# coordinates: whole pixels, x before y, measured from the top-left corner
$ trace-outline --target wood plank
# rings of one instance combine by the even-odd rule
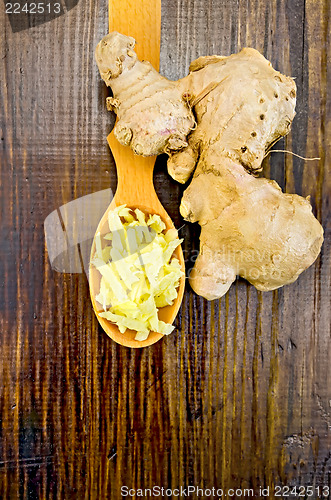
[[[314,210],[324,227],[326,239],[319,260],[293,284],[274,292],[261,293],[240,279],[220,301],[208,303],[187,288],[174,334],[148,349],[136,352],[114,344],[99,328],[88,298],[88,286],[85,275],[63,274],[51,270],[44,241],[43,222],[49,213],[75,198],[116,185],[116,176],[106,139],[114,120],[104,107],[107,93],[94,62],[94,48],[108,30],[107,2],[80,2],[63,16],[24,31],[13,32],[2,8],[0,12],[0,23],[3,28],[0,49],[1,96],[0,105],[1,232],[0,341],[0,498],[120,498],[121,485],[144,489],[156,485],[173,488],[190,483],[202,487],[245,488],[278,484],[331,486],[330,249],[331,140],[330,75],[330,4],[327,0],[279,2],[231,0],[227,2],[162,0],[161,72],[172,79],[185,75],[190,61],[200,55],[216,53],[227,55],[246,45],[257,47],[281,71],[296,77],[298,89],[297,115],[290,135],[278,144],[305,156],[321,156],[320,162],[308,162],[276,153],[265,161],[265,174],[277,180],[286,191],[311,196]],[[159,159],[153,176],[158,196],[185,239],[184,250],[190,267],[198,249],[199,227],[183,222],[177,210],[183,189],[166,174],[164,157]]]

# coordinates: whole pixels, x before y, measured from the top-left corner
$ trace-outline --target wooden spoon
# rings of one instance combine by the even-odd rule
[[[140,208],[144,213],[159,214],[166,225],[167,229],[174,228],[173,223],[158,199],[153,184],[153,170],[156,157],[144,157],[135,155],[129,147],[122,146],[111,132],[107,139],[116,164],[118,181],[117,189],[113,200],[100,221],[96,233],[105,234],[109,232],[108,221],[108,213],[117,206],[125,204],[131,208]],[[117,31],[125,35],[134,37],[137,43],[136,50],[139,59],[149,60],[158,71],[159,67],[161,15],[161,0],[109,0],[109,32]],[[93,306],[99,322],[107,334],[119,344],[129,347],[143,347],[151,345],[164,336],[156,332],[151,332],[145,341],[138,341],[134,339],[136,332],[128,329],[124,334],[119,332],[117,325],[99,316],[97,311],[102,312],[102,305],[97,302],[95,298],[99,292],[101,275],[97,269],[91,264],[89,274],[90,292]],[[159,309],[159,319],[168,323],[173,323],[182,301],[185,284],[185,275],[181,278],[178,290],[178,294],[173,304]],[[182,250],[179,245],[174,254],[179,260],[183,271],[185,274],[185,266]],[[95,237],[91,249],[91,259],[95,253]]]

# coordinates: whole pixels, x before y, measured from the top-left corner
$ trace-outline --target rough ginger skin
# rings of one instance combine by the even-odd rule
[[[150,63],[140,63],[133,52],[134,40],[114,32],[104,38],[97,47],[96,56],[101,75],[107,84],[112,87],[114,98],[110,100],[115,106],[119,118],[114,132],[122,143],[129,145],[136,153],[146,155],[169,152],[168,171],[173,178],[184,184],[194,172],[191,183],[184,193],[179,210],[185,219],[201,225],[200,252],[190,276],[190,283],[195,292],[210,300],[217,299],[227,292],[237,275],[242,276],[260,290],[273,290],[296,280],[300,273],[310,266],[318,256],[323,240],[323,229],[313,214],[309,200],[294,194],[284,194],[276,182],[251,175],[261,170],[261,163],[269,146],[289,131],[295,112],[296,87],[294,81],[274,70],[269,62],[255,49],[246,49],[228,57],[214,56],[202,57],[191,63],[189,75],[177,82],[171,82],[149,68],[148,72],[142,66]]]
[[[195,125],[194,117],[189,106],[182,100],[181,91],[176,82],[172,82],[163,77],[146,61],[140,63],[133,49],[135,42],[133,38],[114,32],[101,39],[96,49],[96,58],[100,73],[106,84],[112,88],[113,98],[108,98],[108,107],[114,109],[117,114],[117,122],[114,129],[114,134],[121,144],[130,146],[136,154],[147,156],[157,155],[162,152],[174,151],[187,146],[186,137]]]

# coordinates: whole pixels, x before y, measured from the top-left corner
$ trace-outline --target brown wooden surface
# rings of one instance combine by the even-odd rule
[[[298,89],[297,113],[290,136],[277,145],[306,156],[321,156],[320,162],[307,162],[277,153],[265,161],[265,174],[277,180],[286,191],[310,196],[315,212],[325,228],[326,239],[320,259],[293,284],[275,292],[260,293],[240,279],[222,300],[208,303],[187,288],[174,334],[147,349],[133,350],[116,345],[99,328],[90,303],[86,275],[60,273],[51,269],[44,241],[43,221],[50,212],[75,198],[116,185],[115,170],[106,140],[113,119],[104,107],[107,92],[94,63],[94,46],[107,33],[107,1],[80,1],[78,5],[53,21],[14,33],[1,3],[0,100],[1,149],[0,374],[0,498],[120,499],[121,484],[140,489],[156,485],[172,488],[189,484],[207,488],[250,487],[279,484],[304,485],[331,485],[330,199],[331,126],[330,3],[326,0],[249,1],[162,0],[161,72],[172,79],[185,75],[190,61],[199,55],[216,53],[226,55],[247,45],[259,49],[277,69],[296,78]],[[178,228],[183,224],[178,209],[182,188],[166,175],[164,157],[158,163],[154,175],[157,194]],[[182,229],[188,266],[198,246],[198,226],[186,224]]]

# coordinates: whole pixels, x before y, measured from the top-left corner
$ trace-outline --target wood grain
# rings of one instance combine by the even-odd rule
[[[288,155],[275,154],[265,161],[265,174],[277,180],[286,191],[311,196],[314,210],[324,227],[326,240],[319,260],[293,284],[272,293],[261,293],[240,279],[220,301],[208,303],[187,288],[175,333],[148,349],[132,350],[115,345],[99,328],[89,300],[87,278],[82,274],[60,274],[51,269],[44,240],[43,223],[48,213],[77,197],[116,185],[116,175],[106,139],[114,120],[104,107],[107,91],[98,75],[93,53],[97,42],[108,32],[107,3],[96,1],[82,2],[55,20],[13,34],[2,4],[0,11],[2,31],[0,51],[1,94],[0,107],[1,144],[0,377],[0,497],[6,499],[121,498],[121,485],[142,489],[157,485],[172,488],[189,484],[207,488],[256,488],[267,485],[331,485],[330,204],[331,123],[330,92],[330,2],[323,0],[264,1],[162,0],[161,72],[172,79],[185,75],[190,61],[199,55],[215,53],[227,55],[248,44],[260,50],[278,70],[296,77],[298,88],[297,115],[290,135],[278,144],[302,155],[322,158],[317,162],[304,162]],[[177,211],[183,188],[167,177],[164,157],[159,159],[153,176],[158,196],[186,240],[184,248],[188,269],[197,253],[199,230],[195,225],[184,224]]]

